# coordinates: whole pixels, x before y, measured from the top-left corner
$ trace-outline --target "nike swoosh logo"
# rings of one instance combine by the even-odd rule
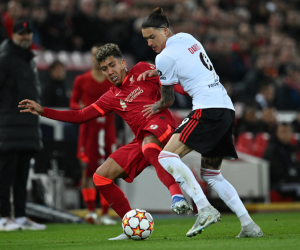
[[[200,223],[200,225],[201,227],[205,225],[207,222],[208,221],[211,219],[211,215],[209,215],[206,220],[202,223]]]
[[[119,93],[116,94],[117,97],[120,93],[121,91],[121,90],[120,89]]]

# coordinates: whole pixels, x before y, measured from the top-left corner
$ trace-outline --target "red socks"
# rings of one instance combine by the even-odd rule
[[[107,214],[108,214],[109,205],[105,198],[104,198],[102,194],[100,194],[100,202],[102,211],[102,215]]]
[[[107,178],[101,176],[97,174],[94,174],[93,179],[94,182],[96,187],[100,193],[101,193],[108,203],[110,207],[112,207],[115,211],[120,217],[121,218],[123,218],[126,213],[131,210],[131,208],[126,196],[125,195],[121,189],[111,180]]]
[[[95,188],[83,188],[81,191],[83,199],[86,204],[88,210],[91,211],[95,211],[95,207],[96,195],[97,192]]]
[[[148,162],[155,167],[156,171],[158,177],[161,181],[169,190],[171,194],[171,196],[178,194],[182,195],[182,192],[180,186],[176,183],[174,178],[162,167],[158,160],[158,157],[161,151],[161,149],[157,144],[153,143],[149,143],[145,145],[142,148],[143,153]]]

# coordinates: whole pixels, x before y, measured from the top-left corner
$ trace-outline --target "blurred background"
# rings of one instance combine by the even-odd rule
[[[300,21],[300,0],[165,0],[80,0],[7,0],[0,2],[0,42],[7,38],[11,37],[13,24],[19,19],[30,19],[34,28],[34,42],[32,46],[36,57],[42,89],[42,105],[67,110],[75,77],[91,68],[90,49],[96,43],[115,43],[119,45],[130,68],[139,61],[154,62],[156,54],[149,48],[141,33],[142,20],[155,8],[161,6],[169,19],[173,33],[185,32],[191,34],[202,43],[214,67],[236,108],[236,125],[233,137],[241,160],[234,162],[225,161],[223,169],[225,177],[233,184],[244,201],[249,204],[260,202],[291,202],[300,200],[300,147],[300,59],[299,55]],[[49,120],[41,117],[41,126],[43,134],[44,149],[32,162],[33,167],[29,181],[30,199],[35,202],[50,205],[64,209],[78,209],[84,207],[78,189],[81,172],[76,155],[76,148],[78,136],[78,126]],[[128,185],[122,181],[118,182],[134,206],[157,211],[168,211],[170,204],[167,190],[159,197],[153,198],[162,201],[159,207],[147,203],[148,195],[158,194],[163,187],[155,176],[155,171],[149,167],[134,183]],[[191,98],[178,95],[172,109],[179,124],[191,109]],[[192,169],[210,198],[218,206],[216,195],[209,191],[199,177],[200,156],[192,154],[184,159]],[[131,140],[129,129],[121,120],[117,118],[118,148]],[[49,194],[48,199],[37,191],[43,186]],[[55,88],[56,94],[52,98],[49,93]],[[153,187],[159,192],[146,192]],[[45,181],[35,181],[44,177]],[[145,181],[150,182],[145,189]]]

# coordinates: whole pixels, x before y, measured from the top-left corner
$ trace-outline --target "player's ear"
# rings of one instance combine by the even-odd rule
[[[127,68],[127,64],[125,60],[123,58],[121,61],[121,66],[122,64],[123,68]]]
[[[166,26],[164,29],[163,27],[163,33],[166,35],[164,36],[168,36],[169,32],[169,30]]]

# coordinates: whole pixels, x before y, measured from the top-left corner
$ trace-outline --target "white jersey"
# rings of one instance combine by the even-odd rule
[[[192,97],[193,105],[193,110],[211,108],[226,108],[234,110],[234,107],[231,100],[222,84],[219,81],[219,77],[216,73],[210,60],[200,42],[195,39],[192,35],[185,33],[179,33],[172,36],[167,40],[166,45],[162,52],[158,55],[157,55],[155,64],[159,74],[162,85],[169,85],[180,84],[187,93]]]

